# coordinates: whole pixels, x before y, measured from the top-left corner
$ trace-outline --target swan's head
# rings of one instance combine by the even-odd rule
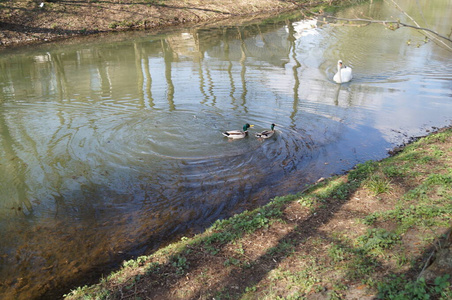
[[[343,60],[338,60],[338,66],[341,66],[342,67],[343,62],[341,61]]]

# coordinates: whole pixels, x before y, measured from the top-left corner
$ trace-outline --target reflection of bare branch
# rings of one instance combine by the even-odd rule
[[[444,43],[443,41],[439,40],[434,37],[430,35],[428,35],[428,32],[432,33],[437,36],[447,40],[450,42],[452,42],[452,40],[442,35],[441,35],[434,31],[427,28],[423,28],[409,15],[393,0],[389,0],[396,6],[396,8],[400,11],[413,22],[416,26],[409,25],[405,24],[403,26],[409,27],[424,31],[428,31],[425,33],[429,36],[428,37],[432,39],[432,38],[439,42],[450,50],[452,50],[452,48]]]
[[[319,19],[319,22],[328,23],[325,18],[344,21],[351,22],[355,22],[366,23],[363,25],[367,25],[373,23],[382,24],[386,26],[390,29],[395,30],[402,26],[412,28],[418,30],[423,31],[427,37],[440,43],[448,49],[452,51],[452,47],[448,45],[438,38],[438,37],[452,43],[452,39],[448,37],[444,36],[433,30],[428,28],[422,27],[397,4],[394,0],[390,0],[396,7],[399,10],[416,25],[407,24],[398,20],[379,20],[360,18],[343,18],[332,16],[326,16],[310,11],[308,11],[312,14],[323,18],[323,21]],[[349,24],[352,26],[358,26],[355,24]]]
[[[328,16],[328,18],[352,22],[362,22],[370,24],[371,23],[376,23],[385,25],[389,24],[393,25],[394,23],[397,27],[390,29],[396,29],[400,27],[401,26],[408,27],[424,31],[427,31],[432,33],[439,37],[440,37],[448,41],[452,42],[452,40],[447,37],[440,34],[428,28],[421,27],[416,25],[412,25],[404,23],[399,20],[376,20],[360,18],[341,18],[332,16]],[[322,22],[326,23],[328,22],[319,20],[319,22]]]

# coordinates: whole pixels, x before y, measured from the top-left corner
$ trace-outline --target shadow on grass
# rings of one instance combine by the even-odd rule
[[[353,183],[342,183],[330,191],[331,196],[336,195],[342,195],[335,201],[328,201],[324,203],[306,218],[296,222],[296,228],[280,239],[275,246],[270,249],[263,255],[252,262],[251,268],[234,270],[231,275],[211,288],[211,297],[224,291],[230,291],[229,295],[232,299],[236,299],[245,294],[268,275],[268,273],[277,268],[287,257],[292,249],[302,247],[304,242],[311,238],[319,237],[323,234],[317,229],[329,221],[335,213],[339,211],[347,199],[367,177],[363,177]],[[276,254],[273,249],[284,249]],[[199,298],[202,294],[198,293],[193,299]],[[363,257],[363,260],[367,258]]]
[[[238,240],[247,234],[251,234],[257,230],[266,228],[269,224],[275,221],[286,222],[283,212],[286,205],[296,200],[301,195],[293,195],[276,199],[268,205],[250,212],[246,212],[227,220],[222,221],[213,226],[213,230],[208,230],[206,234],[195,237],[194,241],[186,243],[182,242],[172,250],[169,259],[164,263],[130,263],[133,267],[144,266],[144,273],[128,279],[118,279],[128,284],[118,283],[122,286],[112,291],[106,291],[105,282],[100,284],[100,289],[97,294],[110,295],[109,297],[125,299],[140,296],[155,299],[174,299],[174,290],[180,280],[184,280],[188,274],[204,268],[205,259],[219,262],[219,267],[226,267],[224,262],[226,258],[221,256],[221,252],[231,243]],[[319,235],[318,229],[330,220],[335,213],[345,204],[348,198],[368,177],[373,169],[367,167],[371,164],[365,164],[364,170],[354,171],[349,176],[349,181],[338,184],[323,193],[324,201],[318,204],[316,210],[306,208],[306,216],[298,220],[295,225],[295,229],[290,231],[279,239],[273,247],[260,256],[248,262],[246,267],[232,269],[229,274],[216,282],[212,282],[207,289],[199,289],[193,292],[187,299],[199,299],[208,296],[215,297],[228,290],[227,298],[235,299],[246,293],[249,288],[254,286],[267,276],[269,272],[277,268],[287,256],[286,252],[293,248],[302,247],[304,242],[311,237]],[[328,181],[311,188],[309,192],[325,188]],[[121,278],[120,273],[126,274],[123,268],[115,278]],[[76,291],[72,294],[77,295]],[[279,251],[274,249],[283,249]]]
[[[389,268],[384,255],[372,253],[374,247],[384,249],[398,243],[399,236],[390,235],[387,241],[378,241],[377,244],[367,243],[371,239],[378,240],[378,235],[387,235],[385,230],[370,230],[364,237],[368,240],[344,241],[324,233],[322,226],[330,221],[362,186],[378,172],[382,171],[379,167],[379,163],[369,162],[359,165],[349,173],[347,178],[333,178],[312,187],[302,194],[278,197],[264,207],[218,222],[205,233],[177,244],[159,255],[167,256],[167,260],[162,262],[152,261],[152,256],[141,259],[141,262],[129,262],[125,264],[131,266],[130,272],[140,266],[144,272],[127,275],[126,267],[112,278],[116,283],[103,282],[97,286],[97,294],[113,299],[130,299],[136,297],[144,297],[148,299],[212,299],[225,299],[254,298],[264,296],[258,293],[259,284],[268,280],[270,272],[275,271],[282,265],[287,263],[287,259],[295,251],[300,255],[320,260],[328,266],[336,264],[341,271],[334,281],[352,284],[362,284],[375,290],[377,285],[383,278],[383,274],[393,274],[397,277],[398,287],[411,284],[415,287],[416,281],[410,282],[411,278],[415,278],[426,259],[434,249],[434,244],[415,257],[411,257],[412,264],[410,268],[396,269]],[[263,253],[244,262],[240,258],[236,259],[230,250],[231,245],[237,246],[245,236],[256,238],[258,233],[266,234],[266,229],[275,222],[282,224],[291,224],[291,230],[279,235],[271,247],[267,247]],[[317,197],[297,220],[287,218],[285,211],[292,204],[312,195]],[[341,292],[346,293],[345,289],[334,287],[334,283],[320,280],[319,284],[308,287],[302,294],[308,291],[312,293]],[[330,248],[332,253],[319,253],[313,243],[317,239],[323,246],[323,251]],[[199,283],[202,274],[207,268],[211,270],[203,275],[211,278],[205,278],[203,283]],[[301,274],[304,270],[298,266],[292,266],[294,270]],[[86,290],[88,294],[92,295],[92,291]]]

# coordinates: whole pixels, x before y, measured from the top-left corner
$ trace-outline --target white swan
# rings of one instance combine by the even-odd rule
[[[343,60],[339,60],[337,65],[338,71],[334,76],[333,79],[336,83],[342,83],[349,82],[352,78],[352,70],[351,68],[344,65],[342,61]]]

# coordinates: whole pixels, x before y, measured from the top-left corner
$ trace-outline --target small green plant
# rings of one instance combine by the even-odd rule
[[[427,155],[417,160],[418,163],[423,164],[428,164],[433,162],[434,160],[434,158],[430,156]]]
[[[218,254],[220,250],[212,245],[205,245],[204,247],[207,252],[214,256],[214,255]]]
[[[378,220],[379,214],[377,213],[373,213],[371,214],[366,216],[362,222],[364,223],[362,224],[368,225],[372,225]]]
[[[147,256],[139,256],[136,260],[138,265],[141,266],[143,266],[146,262],[148,258]]]
[[[350,261],[347,265],[347,277],[353,280],[360,280],[362,283],[369,284],[370,281],[372,281],[372,275],[375,271],[375,269],[379,266],[379,262],[359,249],[356,249],[352,251],[354,255]]]
[[[277,246],[273,247],[268,250],[268,254],[272,256],[275,255],[279,254],[280,255],[287,255],[293,252],[294,251],[294,247],[290,242],[286,241],[281,241]]]
[[[403,253],[395,255],[396,261],[398,267],[401,267],[405,265],[409,262],[409,260],[405,253]]]
[[[119,26],[118,23],[119,22],[114,22],[110,23],[108,27],[111,29],[115,29]]]
[[[282,213],[279,209],[273,208],[271,206],[267,206],[257,211],[250,212],[246,212],[242,214],[240,218],[233,218],[230,223],[234,231],[239,232],[251,233],[261,228],[267,228],[271,223],[273,219],[278,217],[282,215]]]
[[[385,175],[392,178],[404,176],[406,172],[402,167],[393,165],[389,165],[391,166],[384,167],[382,170],[384,174]]]
[[[440,157],[444,155],[444,152],[437,147],[439,146],[433,146],[434,147],[431,147],[432,152],[433,150],[433,156],[436,157]]]
[[[394,299],[398,300],[411,299],[430,299],[433,297],[446,297],[450,295],[448,289],[450,285],[448,281],[451,275],[447,274],[436,278],[433,286],[431,287],[426,283],[424,277],[414,281],[408,280],[402,277],[393,275],[386,281],[382,282],[377,285],[378,289],[378,299]]]
[[[438,185],[443,186],[441,185],[449,186],[449,188],[452,184],[452,176],[448,175],[438,174],[431,174],[426,180],[426,184],[429,185]]]
[[[172,262],[171,264],[175,269],[176,267],[176,274],[178,275],[182,275],[184,274],[186,269],[188,269],[189,266],[187,260],[184,256],[176,256],[172,258]]]
[[[247,287],[245,288],[245,292],[248,292],[246,293],[251,292],[255,292],[257,289],[257,287],[255,286],[251,287]]]
[[[439,206],[431,205],[419,205],[415,206],[411,205],[406,208],[399,208],[400,212],[398,218],[401,222],[405,218],[412,218],[421,219],[424,221],[445,215],[446,216],[452,213],[452,208],[444,208]]]
[[[123,263],[123,267],[126,268],[134,268],[138,267],[138,262],[136,260],[132,259],[131,260],[125,261]]]
[[[350,172],[348,176],[350,180],[354,180],[361,181],[365,179],[374,172],[375,172],[378,166],[378,163],[373,161],[369,161],[362,164],[358,164],[355,168],[355,169]]]
[[[158,262],[154,262],[150,264],[147,267],[146,273],[149,274],[154,274],[159,272],[160,270],[160,264]]]
[[[301,206],[311,208],[316,202],[316,201],[315,197],[311,196],[303,196],[297,201]]]
[[[365,184],[366,188],[370,190],[375,196],[381,194],[385,193],[389,191],[391,186],[391,181],[385,178],[383,178],[377,175],[374,175],[365,181]]]
[[[244,255],[245,254],[245,250],[243,249],[243,245],[242,243],[238,243],[237,245],[237,249],[236,247],[235,252],[241,255]]]
[[[333,195],[332,195],[334,199],[345,200],[348,196],[350,191],[350,186],[347,184],[342,183],[341,185],[337,186],[335,190]]]
[[[404,194],[403,198],[406,200],[410,201],[411,200],[425,200],[429,197],[427,197],[427,193],[429,190],[429,188],[428,187],[424,185],[420,185]]]
[[[240,264],[240,260],[236,259],[232,257],[233,258],[229,258],[225,260],[224,265],[225,266],[229,266],[233,265],[236,266]]]
[[[334,290],[330,292],[329,299],[332,300],[338,300],[343,299],[343,295],[338,291]]]
[[[418,160],[424,156],[420,156],[419,153],[414,152],[413,148],[415,147],[412,145],[411,145],[406,148],[405,149],[402,153],[398,155],[398,159],[402,161],[411,162],[413,162],[420,161]]]
[[[332,247],[328,249],[328,253],[331,259],[335,262],[339,262],[344,260],[346,256],[346,254],[343,248],[337,245],[333,245]]]
[[[361,247],[366,250],[380,250],[387,249],[391,247],[401,239],[397,234],[388,231],[382,228],[373,228],[368,230],[366,234],[358,238],[358,242]]]
[[[286,278],[289,280],[294,284],[301,288],[302,290],[307,291],[311,289],[315,286],[319,284],[322,280],[317,276],[316,275],[318,270],[318,266],[311,266],[301,271],[296,272],[291,274]]]

